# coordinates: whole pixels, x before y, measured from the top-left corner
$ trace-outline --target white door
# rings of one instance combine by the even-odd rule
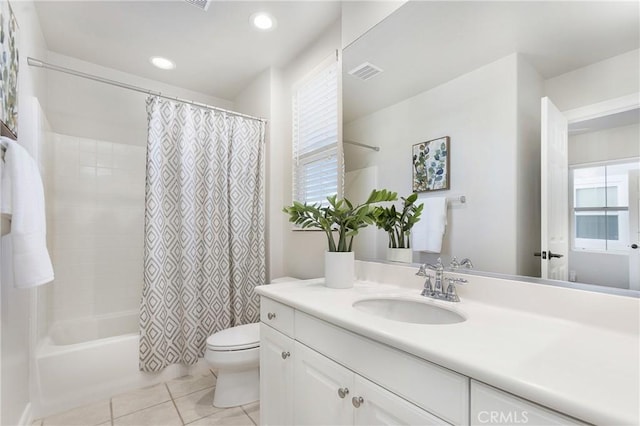
[[[295,426],[308,425],[353,425],[352,393],[354,373],[344,367],[301,344],[296,342],[295,347],[296,356],[294,362],[294,422]]]
[[[541,121],[541,261],[542,278],[561,280],[568,280],[567,259],[569,244],[568,213],[569,209],[568,200],[568,122],[566,118],[548,98],[544,96],[542,100]]]
[[[260,324],[260,398],[261,402],[260,417],[260,424],[265,426],[274,425],[293,425],[293,405],[292,401],[293,383],[293,372],[294,340],[266,325]]]
[[[630,170],[629,173],[629,227],[630,237],[629,241],[631,250],[629,252],[629,288],[633,290],[640,290],[640,170]]]
[[[410,403],[396,395],[361,377],[356,375],[352,398],[356,398],[356,402],[351,401],[355,408],[354,421],[355,425],[369,426],[404,425],[442,425],[446,423],[442,420]]]

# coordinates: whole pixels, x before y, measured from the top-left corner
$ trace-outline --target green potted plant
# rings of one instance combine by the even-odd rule
[[[375,208],[373,214],[376,226],[381,229],[387,232],[389,241],[388,244],[387,259],[391,261],[412,263],[411,237],[411,230],[415,224],[419,221],[423,208],[423,204],[416,205],[418,194],[414,193],[405,198],[401,197],[403,203],[402,210],[397,210],[395,206],[385,207],[379,206]]]
[[[362,228],[375,223],[374,214],[375,207],[371,204],[397,200],[397,193],[383,190],[373,190],[367,200],[363,203],[355,206],[346,198],[338,199],[336,195],[327,197],[328,203],[323,205],[317,204],[311,205],[294,201],[292,205],[284,208],[283,211],[289,215],[289,221],[299,226],[303,229],[319,229],[325,233],[328,245],[328,250],[325,254],[325,286],[333,288],[348,288],[353,286],[354,276],[354,255],[352,251],[353,239]]]

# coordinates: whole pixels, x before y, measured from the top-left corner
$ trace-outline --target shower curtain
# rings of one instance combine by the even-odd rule
[[[259,320],[259,300],[253,288],[265,282],[264,155],[264,122],[152,96],[147,99],[148,127],[145,228],[144,281],[140,315],[140,369],[144,371],[159,371],[173,363],[194,364],[204,353],[208,336],[222,329]]]

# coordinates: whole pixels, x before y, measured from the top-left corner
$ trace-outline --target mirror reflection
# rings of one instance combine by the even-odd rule
[[[439,252],[413,251],[413,262],[434,263],[439,256],[448,265],[454,257],[471,259],[477,271],[555,279],[622,289],[640,290],[640,258],[638,226],[638,175],[640,151],[639,50],[640,26],[637,2],[408,2],[343,51],[343,78],[344,140],[357,144],[345,143],[345,194],[354,200],[365,196],[371,187],[384,187],[406,196],[412,191],[412,146],[443,137],[450,137],[450,190],[419,192],[419,200],[442,198],[446,201],[446,227]],[[357,258],[386,260],[387,239],[382,231],[367,228],[358,241]],[[356,144],[380,147],[378,152]],[[430,222],[430,212],[426,210],[422,219]]]

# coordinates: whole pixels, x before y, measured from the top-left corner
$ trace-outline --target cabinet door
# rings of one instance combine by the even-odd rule
[[[274,425],[293,425],[292,393],[293,389],[293,375],[294,341],[290,338],[261,322],[260,329],[260,339],[261,343],[260,352],[260,424],[265,426]]]
[[[353,407],[351,402],[354,374],[349,370],[303,345],[296,341],[295,346],[296,356],[294,360],[294,425],[353,425]]]
[[[355,425],[369,426],[386,425],[442,425],[448,423],[412,404],[396,395],[365,379],[356,375],[353,396],[355,399],[362,398],[359,402],[359,407],[355,408]]]

